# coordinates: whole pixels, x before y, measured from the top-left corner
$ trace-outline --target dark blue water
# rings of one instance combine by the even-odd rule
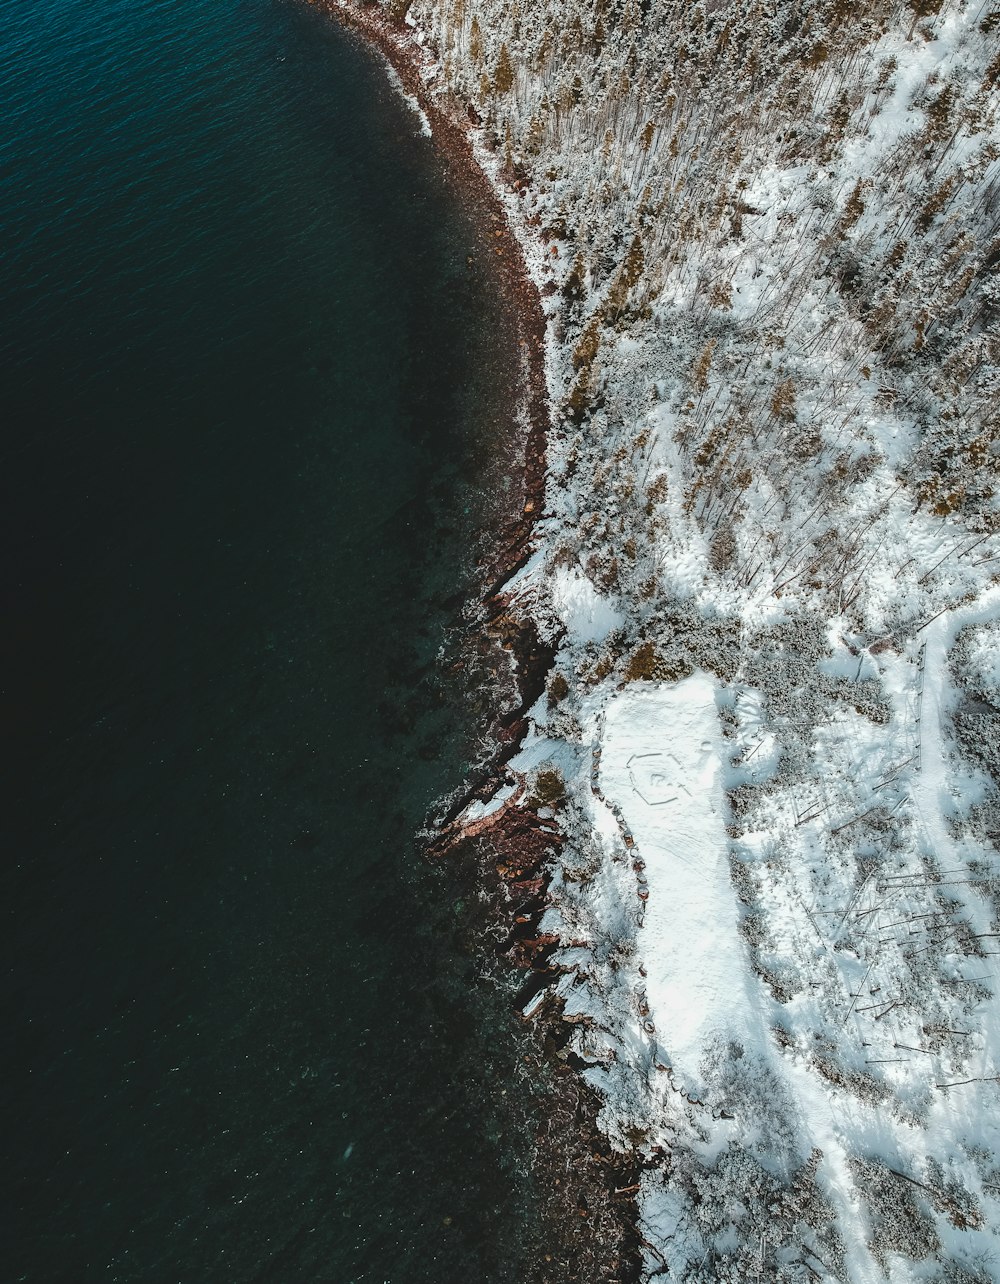
[[[35,1281],[516,1281],[521,1225],[530,1200],[528,1123],[513,1108],[515,1048],[506,1007],[466,948],[462,875],[423,865],[412,837],[436,796],[458,784],[472,747],[477,712],[437,662],[469,580],[491,458],[490,354],[499,322],[489,280],[467,264],[477,235],[408,110],[392,96],[377,64],[313,12],[273,0],[6,0],[0,49],[0,355],[3,733],[9,764],[5,778],[3,1027],[8,1054],[3,1083],[4,1278]]]

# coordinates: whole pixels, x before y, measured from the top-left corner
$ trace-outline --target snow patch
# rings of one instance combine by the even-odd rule
[[[553,574],[551,584],[553,607],[572,639],[577,642],[603,642],[609,634],[624,624],[624,616],[609,600],[601,595],[586,575],[576,568],[559,567]]]
[[[641,944],[648,972],[647,995],[661,1050],[690,1089],[700,1089],[703,1050],[713,1042],[759,1043],[763,1036],[754,994],[749,988],[745,954],[737,930],[739,916],[728,868],[721,772],[722,748],[715,705],[715,682],[699,673],[674,686],[637,683],[610,702],[606,718],[600,782],[607,798],[619,805],[645,867],[650,892]]]

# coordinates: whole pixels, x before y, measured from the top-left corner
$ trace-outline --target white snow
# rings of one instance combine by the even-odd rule
[[[468,823],[482,820],[498,812],[502,807],[515,793],[517,787],[513,785],[506,785],[500,787],[488,800],[484,801],[475,800],[466,807],[462,815],[463,822]]]
[[[748,983],[746,960],[737,930],[738,909],[729,874],[721,776],[721,743],[712,680],[700,673],[674,686],[640,683],[610,700],[605,723],[600,782],[608,801],[619,805],[645,867],[650,892],[641,947],[648,971],[647,994],[660,1048],[691,1091],[702,1089],[700,1062],[712,1039],[760,1040],[761,1029]]]
[[[524,778],[554,765],[566,780],[565,835],[540,929],[560,937],[558,995],[612,1144],[670,1160],[644,1171],[638,1205],[648,1279],[868,1283],[984,1284],[999,1278],[1000,1180],[999,788],[988,764],[1000,761],[1000,500],[997,496],[995,219],[1000,146],[995,5],[949,0],[923,16],[910,6],[674,5],[619,5],[599,42],[594,6],[550,0],[529,7],[416,0],[409,14],[428,59],[428,90],[473,108],[485,122],[472,144],[505,205],[550,319],[545,363],[554,412],[545,510],[531,558],[506,589],[557,651],[567,697],[531,709],[531,730],[509,767]],[[516,70],[509,95],[490,88],[502,45]],[[514,193],[502,173],[507,152],[530,178]],[[518,802],[510,785],[469,816]],[[576,301],[560,291],[574,268],[583,274]],[[583,387],[585,406],[574,418],[566,401]],[[637,236],[642,271],[626,271]]]
[[[561,567],[556,570],[552,576],[550,588],[554,610],[575,642],[603,642],[611,631],[621,626],[623,617],[610,601],[599,593],[589,578],[578,569]]]

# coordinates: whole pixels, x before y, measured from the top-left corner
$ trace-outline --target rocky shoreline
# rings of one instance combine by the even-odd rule
[[[541,931],[553,861],[564,841],[556,812],[528,796],[528,782],[508,767],[529,728],[528,711],[543,694],[555,652],[505,586],[531,557],[535,525],[544,512],[550,407],[546,375],[546,318],[539,289],[528,270],[522,246],[492,179],[476,159],[471,133],[480,123],[456,105],[450,110],[428,91],[425,75],[433,73],[433,62],[408,24],[391,21],[380,6],[313,0],[315,5],[383,56],[430,124],[435,145],[461,197],[491,241],[489,270],[509,305],[506,344],[520,364],[515,376],[521,400],[505,426],[505,473],[519,482],[506,512],[497,513],[490,547],[479,560],[479,597],[470,605],[467,647],[476,666],[495,675],[494,722],[488,737],[495,750],[437,819],[425,848],[429,858],[474,867],[488,906],[478,948],[492,951],[500,968],[524,974],[513,1007],[518,1013],[531,1004],[530,1036],[536,1048],[531,1058],[544,1073],[547,1087],[537,1103],[537,1145],[531,1163],[541,1200],[542,1239],[525,1280],[531,1284],[630,1284],[639,1279],[642,1256],[635,1198],[642,1169],[636,1156],[615,1152],[597,1126],[601,1098],[580,1077],[568,1046],[573,1027],[563,1019],[563,1002],[548,991],[562,971],[551,962],[559,941]],[[469,820],[470,809],[494,798],[504,789],[510,796]],[[502,178],[517,192],[521,180],[513,171]]]
[[[423,75],[434,65],[408,25],[389,21],[380,6],[340,3],[336,0],[311,0],[315,5],[379,52],[394,71],[407,95],[415,101],[431,125],[435,148],[463,202],[489,241],[490,261],[487,269],[497,283],[498,293],[509,302],[507,342],[518,357],[521,400],[508,448],[522,482],[521,495],[496,532],[491,555],[481,568],[484,602],[499,598],[503,585],[527,560],[532,530],[544,504],[549,403],[545,366],[546,321],[539,292],[526,267],[523,250],[490,178],[476,161],[470,136],[476,122],[456,107],[449,111],[429,93]]]
[[[500,233],[484,258],[520,270],[538,342],[516,330],[513,344],[553,392],[547,459],[537,447],[520,508],[488,526],[504,533],[485,561],[467,672],[500,706],[481,754],[487,767],[440,821],[433,850],[477,863],[482,937],[526,977],[519,997],[553,1084],[535,1168],[550,1205],[538,1279],[828,1279],[862,1282],[884,1275],[979,1282],[996,1224],[999,1136],[990,1107],[998,1034],[997,999],[978,963],[997,926],[997,757],[980,749],[1000,714],[995,415],[995,200],[999,132],[995,15],[956,0],[912,12],[792,12],[766,30],[740,6],[515,6],[407,1],[344,11],[388,59],[403,93],[453,161],[458,190],[489,189],[480,223]],[[505,337],[489,385],[502,389]],[[969,1098],[967,1117],[950,1105],[953,1090]]]

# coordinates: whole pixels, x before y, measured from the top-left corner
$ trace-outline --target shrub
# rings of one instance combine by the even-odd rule
[[[537,773],[534,783],[534,793],[532,801],[535,805],[550,807],[556,807],[565,798],[565,784],[561,773],[555,769],[543,769]]]
[[[872,1223],[871,1247],[874,1257],[884,1268],[889,1254],[897,1253],[918,1261],[928,1258],[938,1250],[940,1244],[931,1220],[919,1206],[913,1192],[914,1182],[888,1168],[878,1159],[859,1159],[848,1160],[859,1190],[865,1194]]]
[[[694,669],[685,656],[676,654],[671,658],[661,655],[650,640],[639,646],[630,658],[626,667],[625,680],[629,682],[642,680],[672,682],[678,682],[692,673]]]
[[[626,680],[630,682],[640,680],[651,680],[656,676],[657,658],[655,648],[652,642],[647,641],[640,646],[630,659],[626,671]]]
[[[557,672],[551,676],[548,685],[548,703],[550,708],[565,699],[569,692],[569,684],[564,674]]]

